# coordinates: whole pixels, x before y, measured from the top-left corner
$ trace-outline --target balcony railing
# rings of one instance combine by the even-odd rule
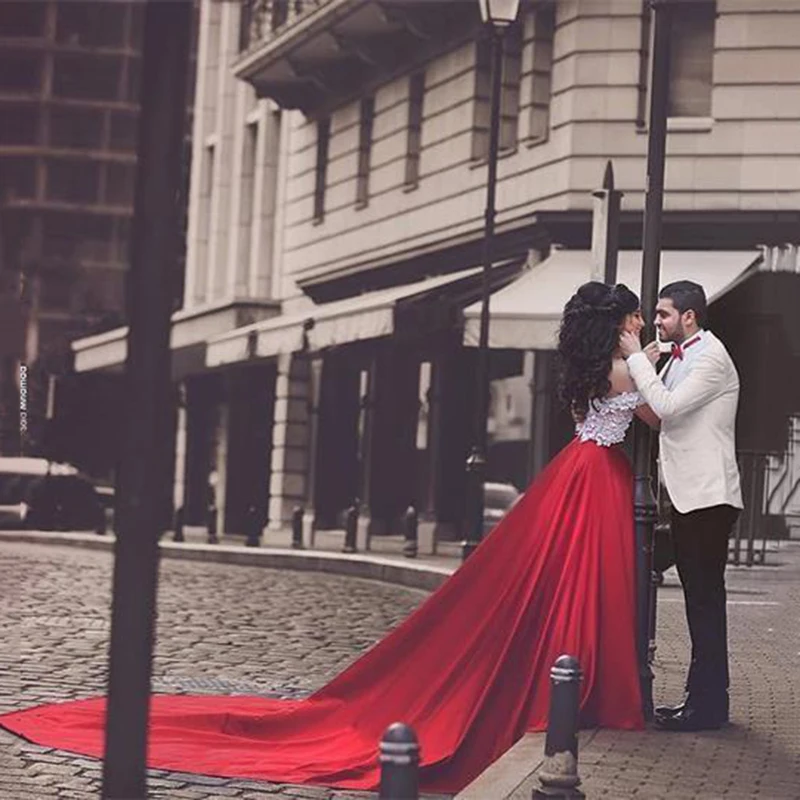
[[[240,57],[233,66],[237,77],[250,83],[260,97],[269,97],[283,108],[299,109],[307,115],[322,114],[371,90],[380,82],[413,70],[453,44],[471,37],[478,22],[477,4],[440,0],[244,0],[240,31]]]
[[[239,49],[241,53],[247,51],[253,46],[267,39],[296,22],[318,8],[330,2],[330,0],[242,0],[242,12],[240,22]]]

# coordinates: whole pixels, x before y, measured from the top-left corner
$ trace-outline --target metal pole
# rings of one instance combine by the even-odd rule
[[[483,487],[485,479],[487,450],[487,426],[490,393],[489,380],[489,326],[490,280],[495,222],[495,206],[500,123],[500,107],[502,88],[503,32],[491,26],[492,61],[491,100],[487,190],[483,250],[482,298],[476,377],[477,403],[473,444],[467,460],[467,504],[465,540],[462,544],[462,559],[466,560],[478,546],[483,534],[483,516],[484,508]]]
[[[107,716],[102,796],[108,799],[146,797],[146,749],[158,571],[158,540],[165,526],[162,482],[165,460],[174,456],[166,448],[171,396],[169,334],[180,230],[177,200],[181,186],[182,154],[186,116],[186,93],[193,5],[188,2],[163,3],[150,0],[146,7],[143,54],[143,72],[131,265],[128,275],[127,306],[129,327],[126,372],[128,413],[119,485],[119,517],[115,554],[109,664]]]
[[[669,83],[669,56],[671,9],[668,0],[651,0],[654,33],[653,42],[647,164],[647,186],[643,227],[643,250],[641,303],[646,322],[645,340],[654,338],[654,311],[657,301],[660,267],[665,154]],[[652,580],[654,529],[658,516],[651,472],[651,438],[649,430],[637,422],[634,438],[635,489],[634,493],[637,579],[637,648],[644,717],[651,720],[653,715],[653,699],[652,694],[653,674],[649,664],[649,650],[652,594]]]

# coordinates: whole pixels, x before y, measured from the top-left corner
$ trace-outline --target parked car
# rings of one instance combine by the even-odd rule
[[[23,457],[0,457],[0,526],[8,528],[23,528],[43,530],[92,530],[102,534],[106,532],[106,516],[102,502],[91,481],[72,465],[50,462],[46,459]]]
[[[514,485],[508,483],[486,482],[484,486],[484,520],[483,525],[484,535],[491,531],[497,525],[507,512],[520,498],[521,494]]]

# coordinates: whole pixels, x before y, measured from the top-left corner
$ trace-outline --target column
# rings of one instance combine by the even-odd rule
[[[317,478],[319,466],[318,455],[320,423],[321,392],[323,369],[323,359],[320,355],[310,360],[309,382],[309,393],[310,401],[309,405],[310,419],[308,455],[308,471],[307,475],[305,511],[303,523],[303,541],[306,548],[314,545],[315,513],[317,486]]]
[[[213,463],[215,478],[212,483],[217,510],[217,530],[218,536],[226,532],[226,519],[227,499],[226,495],[227,483],[229,439],[229,431],[230,409],[227,397],[226,396],[217,408],[214,442]]]
[[[180,383],[178,390],[178,401],[175,446],[175,476],[173,496],[173,503],[176,510],[184,506],[186,493],[187,443],[187,428],[188,424],[186,402],[187,398],[186,383]]]
[[[284,354],[278,357],[273,421],[269,513],[269,527],[274,530],[286,527],[290,522],[293,508],[306,502],[310,432],[309,398],[310,390],[310,365],[307,357]]]

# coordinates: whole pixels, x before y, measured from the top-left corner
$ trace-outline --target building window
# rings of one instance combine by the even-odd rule
[[[241,195],[240,200],[239,239],[239,256],[241,269],[237,273],[244,276],[243,281],[249,281],[250,274],[251,244],[254,228],[254,199],[258,132],[258,124],[254,122],[246,125],[244,132],[242,159],[242,172],[240,184]],[[244,292],[247,286],[238,287]]]
[[[110,149],[116,151],[135,152],[137,148],[138,134],[138,115],[136,112],[122,111],[111,111],[110,126]]]
[[[356,206],[361,207],[367,205],[369,197],[369,177],[370,159],[374,118],[374,96],[362,98],[360,105],[359,139],[358,152],[357,180],[356,195]]]
[[[501,151],[514,149],[517,145],[520,102],[521,60],[522,46],[522,24],[518,21],[509,28],[503,38],[502,85],[500,104],[500,115],[499,147]],[[476,43],[476,63],[475,108],[473,143],[473,159],[480,160],[488,158],[490,128],[492,67],[491,62],[492,43],[490,38],[482,37]]]
[[[425,83],[425,75],[423,71],[410,76],[409,84],[408,128],[407,147],[404,182],[407,187],[416,187],[419,179],[419,167],[421,147],[421,136]]]
[[[124,32],[126,9],[124,5],[117,3],[100,3],[83,0],[74,0],[68,3],[59,3],[56,30],[56,42],[89,48],[98,47],[120,47],[126,38]]]
[[[31,145],[37,143],[39,139],[40,124],[40,106],[36,103],[14,105],[11,104],[0,106],[0,144],[7,145]]]
[[[41,80],[41,56],[36,52],[5,50],[0,55],[0,93],[19,94],[39,93]]]
[[[104,56],[97,54],[69,53],[60,53],[55,56],[53,75],[53,94],[60,98],[95,100],[119,100],[122,63],[121,58]]]
[[[5,158],[0,160],[0,186],[8,199],[22,198],[31,199],[37,196],[36,181],[36,162],[32,159]]]
[[[45,35],[45,14],[48,7],[43,3],[21,2],[5,2],[0,4],[0,28],[3,38],[35,38]]]
[[[669,117],[711,117],[711,102],[716,10],[713,1],[679,5],[673,15],[670,46]]]
[[[61,148],[98,149],[103,148],[103,112],[85,108],[80,108],[52,106],[50,110],[49,133],[49,141],[51,145]]]
[[[327,117],[318,121],[317,126],[317,145],[315,177],[313,220],[318,221],[323,221],[325,212],[325,194],[327,170],[329,151],[330,129],[330,118]]]
[[[205,146],[201,171],[200,204],[200,236],[204,241],[204,254],[200,262],[200,267],[198,279],[199,299],[202,301],[211,284],[211,273],[213,266],[213,257],[211,247],[212,205],[213,201],[216,148],[214,144]]]
[[[533,18],[533,52],[531,82],[531,104],[529,124],[529,141],[540,142],[547,140],[549,134],[555,25],[555,4],[548,4],[537,6]]]
[[[109,163],[107,167],[106,184],[106,202],[110,205],[116,206],[129,207],[133,206],[136,178],[136,170],[135,165]]]
[[[86,204],[96,204],[99,200],[100,164],[83,160],[48,159],[46,163],[47,187],[47,193],[48,199],[59,202]]]

